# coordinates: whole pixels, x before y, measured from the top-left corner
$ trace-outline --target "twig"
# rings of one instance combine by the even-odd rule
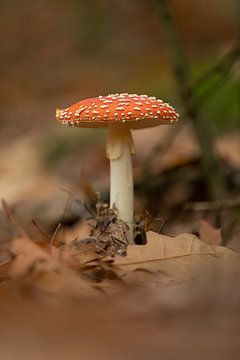
[[[70,190],[67,189],[63,187],[60,187],[60,191],[61,190],[67,193],[68,195],[65,207],[62,215],[61,222],[62,223],[64,223],[65,218],[71,204],[72,199],[74,198],[73,195]]]
[[[22,227],[16,220],[13,215],[7,203],[3,198],[1,201],[3,209],[8,219],[12,225],[20,234],[20,235],[28,238],[28,236],[27,234]]]
[[[173,19],[169,0],[155,0],[157,5],[159,15],[161,22],[166,45],[168,47],[169,57],[178,87],[178,92],[186,115],[193,122],[198,140],[202,151],[202,167],[208,186],[210,195],[212,199],[219,199],[225,192],[225,184],[220,164],[213,150],[213,144],[214,136],[211,127],[199,116],[200,111],[196,103],[190,100],[194,98],[195,93],[190,74],[190,68],[183,49],[181,45],[177,30]]]
[[[240,58],[240,44],[236,44],[217,64],[214,65],[193,84],[194,91],[192,99],[189,100],[190,107],[201,107],[209,100],[211,96],[215,95],[232,75],[231,72],[232,69],[236,63]],[[202,88],[206,86],[207,84],[209,88],[205,88],[203,93],[201,93]]]
[[[62,225],[63,224],[59,223],[56,228],[51,239],[49,247],[50,246],[51,248],[58,232]]]
[[[238,44],[237,44],[218,62],[214,65],[208,70],[193,84],[195,91],[198,91],[203,86],[211,79],[216,75],[221,75],[225,76],[232,68],[234,64],[240,57],[240,45]]]
[[[50,237],[48,233],[40,227],[38,223],[34,220],[32,220],[32,223],[37,229],[41,234],[49,240],[50,240]]]
[[[228,199],[220,200],[212,202],[187,202],[184,206],[184,210],[204,211],[221,211],[225,210],[230,209],[240,208],[240,197],[238,197],[234,199]]]
[[[165,38],[165,42],[168,49],[169,54],[169,58],[176,80],[178,84],[178,90],[180,98],[183,101],[184,107],[189,100],[192,96],[193,90],[190,77],[190,68],[186,57],[183,49],[180,43],[178,32],[173,19],[169,1],[167,0],[156,0],[159,16],[162,24],[163,34]]]

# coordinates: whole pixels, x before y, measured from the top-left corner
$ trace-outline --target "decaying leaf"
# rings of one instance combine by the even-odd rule
[[[210,223],[205,220],[201,219],[200,222],[199,230],[199,234],[200,240],[210,245],[218,245],[220,246],[222,242],[222,235],[221,233],[222,231],[223,230],[214,228]]]
[[[10,251],[14,259],[9,274],[15,287],[36,294],[56,295],[62,297],[83,297],[96,293],[91,284],[98,283],[98,288],[109,292],[125,288],[131,285],[157,289],[165,285],[194,284],[200,284],[206,285],[221,281],[225,278],[238,276],[240,255],[225,247],[209,245],[201,241],[197,236],[190,234],[182,234],[175,237],[169,237],[149,231],[147,235],[148,241],[146,245],[129,245],[127,256],[110,258],[108,257],[92,258],[87,262],[85,253],[75,254],[68,248],[64,247],[56,251],[46,252],[28,239],[23,237],[13,240]],[[63,250],[64,260],[62,257]],[[71,269],[67,268],[67,264]]]
[[[15,285],[19,285],[20,289],[27,290],[34,293],[42,293],[50,295],[55,295],[63,297],[80,297],[89,295],[94,293],[94,291],[90,284],[65,267],[52,256],[43,250],[27,238],[22,237],[14,240],[11,245],[10,251],[14,258],[10,272],[10,278],[14,281]]]

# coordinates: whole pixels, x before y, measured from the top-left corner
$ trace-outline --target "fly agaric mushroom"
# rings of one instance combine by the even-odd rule
[[[179,116],[170,105],[152,96],[123,93],[121,94],[112,94],[83,100],[63,110],[56,109],[56,119],[65,125],[70,126],[99,128],[97,127],[107,127],[108,131],[107,144],[106,148],[108,157],[110,161],[110,207],[116,207],[119,217],[129,225],[129,243],[133,243],[134,205],[133,175],[132,168],[132,156],[135,152],[133,141],[131,134],[131,129],[137,129],[151,127],[164,124],[175,124]]]

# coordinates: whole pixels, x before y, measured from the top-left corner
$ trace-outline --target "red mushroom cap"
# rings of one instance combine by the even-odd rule
[[[56,114],[56,119],[62,123],[69,126],[86,127],[106,127],[110,124],[125,123],[131,128],[142,128],[155,126],[163,124],[174,124],[178,121],[179,114],[175,112],[174,108],[161,100],[152,96],[121,93],[123,94],[112,94],[83,100],[63,110],[57,109]]]

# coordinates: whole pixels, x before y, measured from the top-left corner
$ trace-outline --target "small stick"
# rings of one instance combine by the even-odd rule
[[[3,198],[1,201],[3,209],[9,221],[12,225],[13,227],[19,231],[21,235],[28,238],[28,236],[27,234],[22,227],[16,220],[13,215],[7,203]]]
[[[63,224],[59,223],[56,228],[51,239],[50,243],[49,247],[50,245],[50,249],[51,248],[58,232],[62,225]]]
[[[49,240],[51,239],[51,238],[48,233],[39,226],[35,220],[32,220],[32,224],[36,227],[39,232]]]
[[[213,202],[187,202],[184,206],[184,210],[204,211],[216,210],[217,211],[221,210],[222,211],[228,209],[232,209],[240,206],[240,197],[238,197],[234,199],[229,199],[221,200]]]

